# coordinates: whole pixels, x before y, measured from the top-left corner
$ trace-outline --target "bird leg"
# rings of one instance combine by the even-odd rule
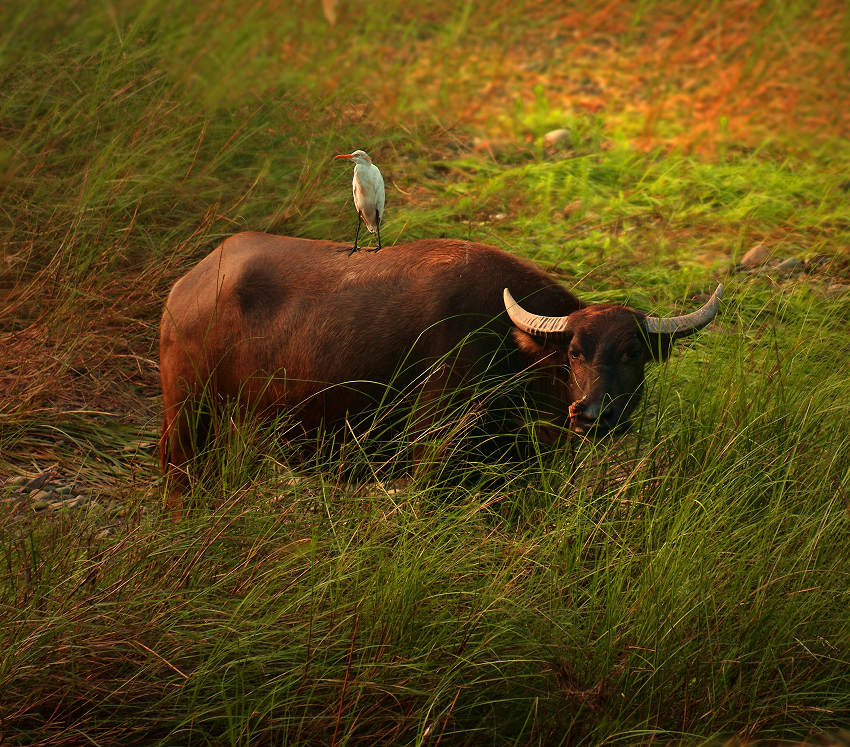
[[[371,252],[375,252],[379,251],[382,247],[381,243],[380,230],[380,216],[376,209],[376,225],[378,244],[377,248],[368,250],[367,251]]]
[[[358,222],[356,231],[354,244],[353,248],[349,249],[345,248],[339,250],[340,252],[347,251],[350,255],[359,250],[357,243],[358,242],[359,232],[361,227],[362,217],[358,209]]]

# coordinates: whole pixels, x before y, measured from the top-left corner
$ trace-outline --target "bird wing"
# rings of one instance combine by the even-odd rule
[[[383,178],[377,166],[373,165],[374,173],[376,177],[376,206],[379,217],[383,219],[385,203],[385,187]]]
[[[379,217],[383,217],[385,198],[385,189],[382,176],[378,168],[374,165],[366,166],[357,165],[354,170],[353,187],[353,193],[355,205],[371,233],[375,232],[377,227],[375,219],[376,210]]]

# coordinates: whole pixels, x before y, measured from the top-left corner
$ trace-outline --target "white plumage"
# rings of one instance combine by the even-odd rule
[[[385,201],[385,190],[383,178],[377,166],[373,164],[368,154],[362,150],[355,150],[352,154],[339,154],[335,158],[353,160],[355,164],[352,185],[353,198],[358,214],[358,222],[354,245],[350,252],[358,251],[359,248],[357,244],[361,222],[365,222],[370,233],[377,233],[378,245],[373,251],[381,250],[380,225],[383,218]]]

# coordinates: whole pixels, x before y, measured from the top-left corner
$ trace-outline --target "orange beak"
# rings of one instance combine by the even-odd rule
[[[338,159],[349,159],[353,158],[353,154],[339,154],[341,155],[337,155],[333,158]]]

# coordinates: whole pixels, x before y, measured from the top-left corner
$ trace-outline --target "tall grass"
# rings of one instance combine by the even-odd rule
[[[847,551],[850,468],[846,363],[850,301],[838,286],[848,282],[847,146],[842,134],[847,56],[834,41],[848,14],[837,6],[717,5],[689,16],[662,2],[559,9],[529,3],[340,4],[340,25],[326,26],[319,5],[133,2],[96,6],[43,1],[0,8],[0,347],[0,473],[55,470],[95,498],[87,510],[39,513],[0,485],[0,734],[16,743],[548,744],[843,739],[850,730],[850,556]],[[369,149],[385,173],[388,189],[387,236],[399,241],[442,234],[492,243],[537,260],[589,301],[623,301],[658,313],[684,309],[722,278],[728,288],[717,323],[652,371],[632,432],[614,443],[573,443],[553,453],[531,442],[522,460],[483,459],[462,436],[474,431],[477,401],[455,403],[425,431],[409,422],[390,457],[370,454],[362,433],[326,434],[342,443],[299,466],[278,433],[286,424],[224,424],[208,455],[209,474],[192,486],[186,519],[175,525],[159,511],[163,483],[145,445],[155,440],[161,415],[156,371],[158,314],[170,283],[226,235],[245,228],[345,240],[352,228],[348,170],[335,167],[330,156],[355,147]],[[808,261],[804,275],[727,273],[755,242]],[[431,467],[408,475],[403,457],[411,442],[430,447]],[[546,149],[539,137],[557,125],[571,128],[563,150]]]
[[[155,514],[137,520],[112,541],[95,541],[88,520],[43,523],[4,544],[10,577],[4,595],[3,687],[6,719],[18,733],[71,742],[78,728],[95,741],[160,737],[168,741],[344,741],[428,741],[441,733],[453,741],[495,734],[508,741],[640,741],[652,734],[675,738],[729,734],[798,739],[845,725],[850,688],[848,680],[847,553],[848,437],[839,429],[847,409],[835,403],[845,381],[826,365],[816,371],[821,387],[784,394],[727,386],[752,350],[738,337],[706,344],[700,407],[661,394],[666,373],[648,395],[638,445],[580,446],[575,453],[502,465],[504,480],[496,491],[458,482],[449,500],[439,484],[414,480],[392,489],[385,484],[340,482],[331,464],[296,475],[280,466],[278,446],[242,430],[223,464],[225,475],[184,522],[176,526]]]

